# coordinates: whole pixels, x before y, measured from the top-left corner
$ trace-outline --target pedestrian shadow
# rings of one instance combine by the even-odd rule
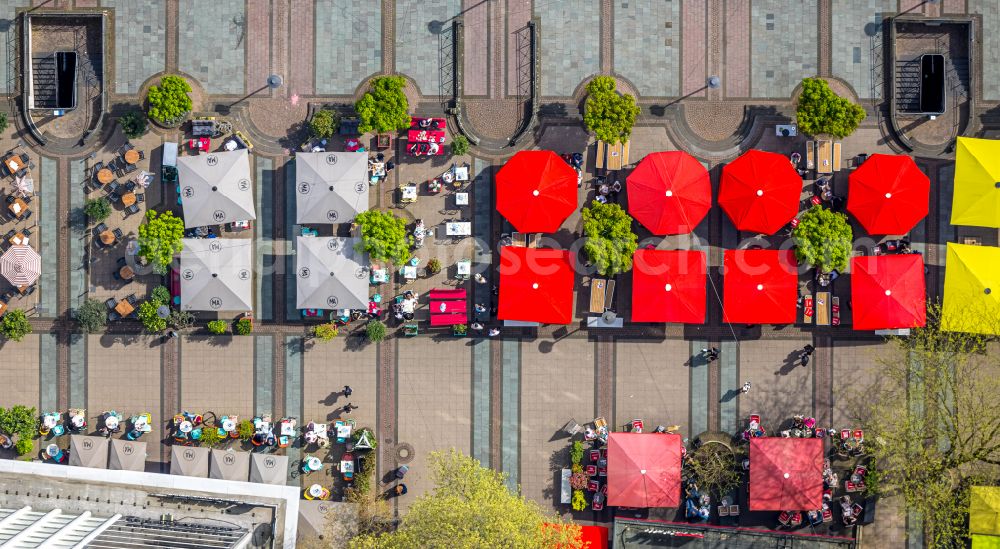
[[[324,398],[319,403],[325,406],[333,406],[343,393],[342,391],[334,391]]]
[[[784,359],[782,366],[774,375],[786,376],[797,368],[801,366],[801,359],[802,353],[800,350],[796,350],[789,353]]]
[[[690,357],[684,364],[684,366],[694,368],[698,367],[707,366],[709,363],[708,357],[702,354],[698,354]]]
[[[729,389],[720,399],[720,403],[724,403],[729,402],[735,399],[740,393],[740,389]]]

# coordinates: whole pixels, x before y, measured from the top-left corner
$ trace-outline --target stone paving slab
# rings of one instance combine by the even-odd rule
[[[273,162],[270,158],[255,156],[256,176],[255,208],[259,213],[257,223],[254,224],[254,234],[257,241],[254,248],[255,256],[256,313],[259,319],[274,320],[274,298],[273,300],[275,266],[278,259],[274,252],[274,201],[271,197],[274,175]]]
[[[124,415],[126,419],[135,414],[149,412],[153,419],[153,431],[144,436],[144,440],[154,445],[165,436],[162,426],[179,410],[161,410],[161,363],[160,338],[152,336],[126,336],[92,335],[87,338],[87,381],[86,408],[92,425],[97,425],[96,419],[104,410],[115,410]],[[148,452],[150,459],[156,461],[160,453],[153,449]]]
[[[634,84],[641,96],[665,97],[676,96],[680,88],[681,14],[681,3],[676,1],[665,2],[661,0],[630,0],[614,3],[614,70]]]
[[[614,418],[607,418],[616,425],[622,425],[636,418],[642,418],[649,430],[659,426],[681,425],[681,434],[685,437],[696,435],[690,429],[690,373],[685,365],[689,358],[689,346],[687,341],[676,339],[668,339],[663,341],[617,340],[615,347],[615,409]]]
[[[461,10],[461,0],[397,0],[396,13],[395,59],[397,72],[407,75],[415,81],[424,96],[438,96],[441,80],[439,73],[442,63],[452,64],[450,60],[442,61],[439,56],[442,48],[441,40],[451,40],[453,36],[451,28],[452,20]],[[432,33],[432,22],[443,23],[444,30],[439,34]],[[452,52],[450,46],[443,51]],[[449,88],[447,95],[451,93]]]
[[[725,0],[724,22],[725,42],[723,57],[724,63],[723,85],[726,97],[731,98],[744,98],[750,96],[751,48],[750,49],[751,31],[750,10],[751,2],[744,0]]]
[[[218,0],[214,2],[200,2],[196,0],[179,0],[178,37],[178,68],[199,81],[203,88],[210,94],[227,94],[234,95],[244,93],[245,41],[246,25],[245,2],[241,0]]]
[[[318,0],[314,6],[315,20],[315,91],[319,94],[352,94],[365,78],[380,71],[382,61],[381,2],[377,0],[361,0],[348,2],[344,0]]]
[[[706,40],[707,36],[707,0],[689,0],[681,4],[682,18],[680,31],[681,49],[681,76],[682,88],[681,95],[688,95],[704,88],[706,84],[707,56]],[[698,94],[703,96],[704,92]]]
[[[147,79],[153,75],[164,70],[166,65],[166,4],[159,0],[103,0],[102,5],[114,9],[115,44],[115,74],[114,91],[119,94],[136,94]]]
[[[599,42],[600,2],[535,2],[535,15],[541,19],[540,28],[541,67],[540,72],[542,96],[572,96],[574,91],[584,80],[600,71],[600,46]]]
[[[803,2],[790,9],[785,0],[754,0],[751,5],[751,93],[754,98],[787,98],[803,78],[815,75],[818,67],[817,30],[817,2]]]
[[[376,372],[376,346],[367,344],[357,349],[357,338],[340,337],[329,342],[308,341],[303,359],[302,388],[302,424],[312,421],[332,421],[339,418],[354,419],[358,425],[374,427],[377,415],[376,404],[377,385]],[[346,416],[338,409],[348,402],[359,407]],[[354,391],[349,399],[342,395],[343,385],[350,385]]]
[[[0,64],[0,90],[4,93],[8,93],[8,79],[10,76],[10,67],[6,61],[6,46],[8,38],[8,33],[15,33],[17,29],[12,23],[17,8],[29,6],[30,2],[27,0],[6,0],[0,3],[0,38],[3,44],[3,58],[5,62]]]
[[[812,368],[799,366],[799,350],[812,339],[804,338],[797,340],[766,341],[762,340],[740,341],[739,385],[749,380],[753,386],[749,394],[739,395],[739,387],[720,387],[720,391],[727,391],[726,398],[737,398],[741,424],[752,413],[760,413],[766,429],[773,432],[780,423],[791,418],[794,414],[812,414]]]
[[[21,342],[4,341],[0,347],[5,364],[18,364],[17,368],[0,368],[0,386],[5,387],[0,393],[0,407],[10,407],[17,404],[39,408],[40,374],[39,368],[40,352],[40,334],[32,334],[25,337]],[[48,381],[54,384],[54,378]]]
[[[33,223],[29,220],[20,226],[38,230],[38,234],[32,235],[29,239],[41,240],[37,250],[41,256],[42,272],[38,282],[38,302],[36,312],[43,317],[53,317],[58,315],[57,306],[58,235],[57,202],[59,174],[56,159],[42,157],[40,164],[40,180],[33,206],[35,210],[34,215],[37,220]]]
[[[218,416],[235,414],[243,418],[251,418],[254,414],[253,359],[254,347],[252,338],[240,336],[184,336],[181,341],[179,356],[180,364],[180,402],[184,409],[200,413],[213,412]]]
[[[463,10],[462,18],[464,27],[463,38],[463,95],[486,96],[489,92],[489,44],[488,40],[489,32],[499,32],[488,28],[489,4],[476,0],[463,0],[462,6]]]
[[[832,52],[832,71],[834,75],[847,81],[861,98],[872,98],[871,54],[873,41],[879,46],[877,51],[881,53],[883,36],[881,31],[883,17],[893,14],[898,3],[893,0],[834,0],[832,7],[832,34],[835,38],[831,46]]]
[[[1000,27],[1000,4],[994,0],[968,0],[968,13],[982,14],[982,29],[994,29],[993,32],[987,31],[982,32],[979,37],[982,42],[980,50],[982,57],[982,98],[991,101],[1000,100],[1000,33],[994,31]]]
[[[842,340],[834,342],[833,365],[833,416],[834,428],[850,428],[852,416],[848,406],[848,385],[855,387],[864,387],[871,386],[879,377],[879,355],[893,351],[892,347],[885,343],[870,341],[859,341]]]

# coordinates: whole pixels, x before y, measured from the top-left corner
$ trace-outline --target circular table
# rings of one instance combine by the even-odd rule
[[[139,159],[139,153],[136,149],[132,149],[124,153],[124,157],[125,161],[129,164],[135,164]]]
[[[322,469],[322,463],[320,459],[316,457],[308,457],[306,464],[307,468],[311,471],[318,471]]]
[[[106,245],[110,245],[115,242],[116,238],[111,230],[106,230],[101,232],[99,236],[102,243]]]
[[[119,420],[115,416],[110,416],[105,419],[105,425],[108,429],[112,430],[116,429],[119,425]]]
[[[125,265],[120,268],[119,272],[119,276],[124,280],[130,280],[134,278],[134,273],[131,267],[127,265]]]
[[[58,445],[54,444],[49,444],[46,449],[46,453],[48,456],[53,458],[59,455],[60,451]]]
[[[312,484],[308,490],[311,497],[315,498],[319,498],[324,495],[324,491],[323,487],[319,484]]]
[[[136,200],[136,195],[132,192],[128,192],[124,194],[121,197],[123,205],[127,207],[135,204]]]
[[[114,174],[109,168],[103,168],[98,171],[97,178],[100,183],[104,185],[111,182],[114,178]]]
[[[179,431],[185,434],[190,433],[193,429],[193,424],[189,421],[182,421],[179,425]]]
[[[57,417],[50,415],[46,415],[43,419],[43,424],[45,427],[50,429],[56,426],[57,422]]]
[[[79,429],[84,427],[86,422],[85,423],[85,418],[81,415],[75,415],[71,417],[71,422],[75,428]]]
[[[222,422],[222,426],[223,430],[227,432],[233,432],[236,428],[236,424],[232,419],[227,419]]]

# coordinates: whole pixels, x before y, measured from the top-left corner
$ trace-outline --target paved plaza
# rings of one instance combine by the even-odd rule
[[[708,168],[716,191],[722,166],[751,147],[787,154],[805,149],[806,136],[778,137],[773,126],[794,120],[794,96],[802,78],[820,75],[869,112],[858,131],[841,141],[844,160],[862,153],[903,152],[877,103],[885,98],[883,56],[889,17],[944,17],[974,22],[973,100],[961,131],[991,138],[1000,135],[1000,4],[992,0],[580,0],[270,0],[55,0],[0,2],[0,38],[11,38],[19,27],[14,15],[36,6],[38,12],[105,12],[108,26],[104,125],[79,142],[62,138],[58,116],[39,122],[44,145],[16,118],[15,102],[2,103],[12,123],[0,136],[0,152],[22,145],[29,153],[35,188],[30,242],[43,257],[39,289],[10,303],[28,313],[35,331],[19,342],[0,341],[0,406],[29,405],[45,411],[85,408],[92,417],[106,410],[154,415],[147,470],[169,470],[168,420],[181,410],[218,415],[295,417],[300,424],[348,419],[377,432],[378,479],[407,464],[410,493],[391,502],[401,512],[432,486],[427,454],[454,448],[507,475],[509,485],[549,510],[571,516],[558,501],[558,472],[569,463],[565,423],[603,417],[614,427],[642,418],[647,427],[675,426],[688,441],[705,432],[738,432],[750,414],[760,414],[769,431],[796,414],[810,415],[829,428],[853,426],[844,386],[872,382],[888,350],[881,336],[853,330],[846,283],[833,290],[845,302],[842,326],[736,326],[723,323],[720,297],[709,287],[706,325],[631,325],[631,281],[620,282],[617,307],[627,326],[619,331],[586,328],[591,273],[576,275],[572,324],[505,330],[500,337],[455,337],[450,330],[429,327],[429,290],[464,288],[473,302],[493,306],[498,262],[496,242],[513,228],[494,210],[494,177],[509,156],[522,148],[585,153],[585,178],[595,174],[595,139],[581,127],[582,86],[596,74],[614,75],[642,109],[631,139],[629,167],[654,151],[687,150]],[[82,335],[72,316],[85,298],[116,303],[132,294],[142,298],[169,279],[145,272],[128,282],[116,277],[125,246],[99,246],[81,208],[100,193],[88,176],[97,162],[108,162],[126,139],[113,120],[140,103],[143,91],[165,74],[179,73],[193,81],[194,115],[226,119],[252,143],[251,172],[257,217],[246,237],[253,249],[254,334],[210,336],[203,317],[175,339],[143,334],[135,320],[113,323],[106,333]],[[412,157],[396,135],[384,155],[396,168],[368,191],[370,204],[435,231],[414,254],[421,268],[415,281],[397,276],[371,289],[387,301],[409,289],[421,296],[414,314],[422,332],[412,339],[394,331],[385,342],[369,344],[357,322],[344,327],[332,342],[309,335],[318,321],[296,309],[296,253],[295,154],[307,139],[301,125],[308,113],[324,107],[349,111],[371,77],[384,74],[404,75],[413,115],[446,117],[449,141],[460,131],[451,106],[460,110],[462,132],[482,138],[467,156]],[[925,255],[929,296],[942,294],[945,243],[969,236],[995,246],[998,234],[950,225],[953,153],[945,147],[920,147],[909,147],[931,182],[931,214],[912,231],[913,248]],[[719,283],[723,250],[749,245],[755,235],[738,232],[715,206],[690,238],[640,235],[641,246],[706,250],[711,280]],[[117,204],[108,222],[133,238],[147,210],[179,209],[178,190],[156,179],[131,217]],[[295,470],[309,454],[323,459],[325,471],[288,477],[291,486],[323,482],[341,496],[344,484],[333,469],[344,449],[284,448]],[[138,168],[159,175],[163,145],[190,137],[180,128],[153,127],[131,143],[146,154]],[[864,536],[898,547],[907,539],[905,512],[890,499]],[[470,168],[469,204],[459,204],[455,192],[432,193],[425,184],[454,165]],[[545,242],[576,247],[583,220],[577,210]],[[529,104],[531,49],[523,47],[530,28],[536,32],[538,96]],[[487,281],[480,285],[456,276],[460,260],[470,260]],[[446,222],[471,221],[474,235],[457,239],[445,233]],[[419,187],[417,202],[402,203],[398,186],[413,183]],[[809,367],[799,365],[800,350],[809,343],[817,348]],[[832,178],[837,194],[847,194],[847,169]],[[0,62],[0,83],[13,82],[14,65]],[[720,360],[707,363],[699,350],[719,346]],[[587,512],[571,514],[580,521],[600,521],[607,517]],[[586,183],[578,190],[581,205],[595,197]],[[265,89],[271,73],[284,77],[281,88]],[[344,151],[344,137],[334,136],[327,150]],[[425,270],[432,258],[444,266],[439,274]],[[0,233],[22,226],[4,217]],[[719,89],[707,87],[709,75],[722,78]],[[529,129],[512,144],[511,135],[523,125]]]

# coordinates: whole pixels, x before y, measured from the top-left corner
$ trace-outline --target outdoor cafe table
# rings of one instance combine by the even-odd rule
[[[111,182],[114,178],[114,174],[109,168],[103,168],[97,172],[97,176],[98,182],[104,185]]]
[[[465,192],[455,193],[456,206],[465,206],[469,205],[469,193]]]
[[[605,293],[607,280],[603,279],[593,279],[591,283],[590,302],[590,313],[604,313]]]
[[[471,222],[450,222],[446,224],[446,234],[449,236],[468,236],[472,234],[471,226]]]
[[[830,292],[817,292],[816,297],[816,325],[830,325]]]
[[[20,217],[29,209],[27,204],[20,198],[16,198],[12,203],[8,205],[8,208],[13,215]]]
[[[116,238],[112,231],[110,229],[103,231],[99,234],[100,241],[105,245],[109,245],[113,244],[116,240]]]
[[[123,317],[127,316],[134,311],[134,307],[126,300],[121,300],[115,307],[116,312]]]
[[[121,198],[124,206],[126,207],[134,205],[136,201],[136,195],[132,192],[128,192],[123,194]]]
[[[132,149],[125,152],[124,156],[124,160],[129,164],[135,164],[139,159],[139,151],[135,150],[136,149]]]
[[[467,302],[464,300],[452,300],[450,301],[431,301],[430,306],[430,310],[432,314],[447,313],[467,313]]]
[[[416,142],[427,143],[431,142],[444,143],[445,139],[445,132],[442,130],[430,130],[410,129],[407,135],[408,141],[412,143]]]
[[[13,245],[20,245],[24,242],[25,238],[24,233],[18,232],[9,239],[9,243]]]
[[[119,272],[119,276],[120,276],[122,280],[132,280],[134,277],[134,272],[130,266],[125,265],[120,268]]]
[[[25,164],[17,154],[12,154],[3,159],[3,161],[12,174],[20,170],[25,167]]]

